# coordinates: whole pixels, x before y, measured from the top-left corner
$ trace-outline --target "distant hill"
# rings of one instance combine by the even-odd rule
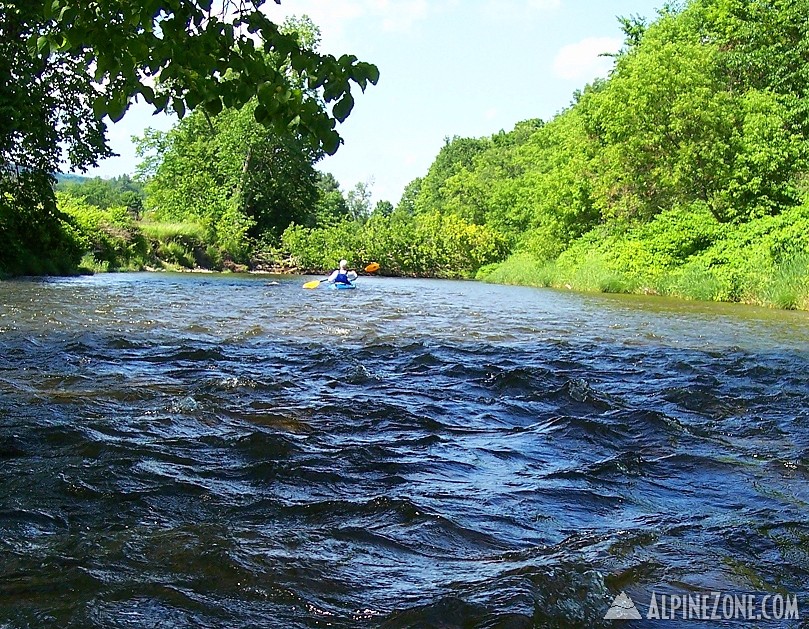
[[[56,173],[55,176],[58,184],[67,182],[80,183],[92,178],[80,175],[72,174]]]

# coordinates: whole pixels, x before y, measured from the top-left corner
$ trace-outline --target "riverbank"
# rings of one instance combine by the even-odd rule
[[[430,222],[422,215],[419,223],[424,229],[410,233],[402,227],[410,222],[400,215],[375,216],[358,228],[343,224],[330,228],[309,229],[292,226],[276,246],[254,244],[236,252],[212,241],[208,232],[197,223],[156,223],[137,220],[122,208],[103,211],[75,203],[62,206],[74,222],[63,221],[75,251],[59,268],[46,268],[34,254],[23,257],[14,275],[56,275],[118,271],[222,272],[318,275],[330,272],[342,257],[358,268],[372,261],[381,263],[380,276],[475,279],[492,283],[549,287],[587,292],[659,295],[689,300],[735,302],[784,309],[809,310],[809,207],[805,204],[741,223],[719,222],[705,206],[698,204],[662,212],[649,221],[627,224],[614,221],[603,224],[568,242],[555,241],[553,234],[528,230],[513,248],[491,247],[492,232],[484,237],[466,223],[445,219]]]
[[[749,269],[748,273],[733,272],[726,267],[702,268],[694,263],[671,269],[667,272],[643,275],[614,268],[603,256],[595,254],[574,265],[566,264],[562,261],[541,261],[526,253],[519,253],[511,256],[499,265],[491,265],[483,269],[471,280],[494,284],[559,289],[582,293],[615,293],[660,296],[692,301],[735,303],[760,306],[776,309],[809,311],[809,256],[804,255],[773,267],[768,271]],[[254,275],[280,275],[291,276],[324,275],[331,271],[326,269],[302,269],[291,263],[274,265],[227,263],[218,268],[196,266],[188,267],[165,261],[152,265],[145,265],[139,269],[81,268],[81,274],[143,271],[156,273],[169,272],[210,274],[223,273]],[[373,275],[416,279],[416,276],[381,270]],[[447,279],[442,277],[422,276],[421,279]]]
[[[809,258],[805,257],[778,265],[770,276],[751,273],[749,277],[739,278],[746,287],[735,296],[736,289],[729,285],[721,270],[714,270],[696,267],[681,267],[645,281],[634,275],[610,268],[602,258],[594,258],[572,269],[562,267],[556,262],[542,262],[526,254],[516,254],[492,270],[479,274],[478,280],[496,284],[556,288],[585,293],[615,293],[666,296],[691,301],[723,302],[762,306],[779,309],[809,311],[809,288],[806,283],[809,276]]]
[[[481,269],[476,278],[494,283],[564,288],[587,292],[644,294],[661,295],[689,300],[734,302],[783,309],[809,310],[809,207],[802,205],[773,216],[764,216],[745,223],[720,223],[706,210],[666,211],[648,223],[632,226],[604,225],[583,235],[568,245],[561,254],[551,259],[542,258],[528,247],[511,255],[504,262]]]

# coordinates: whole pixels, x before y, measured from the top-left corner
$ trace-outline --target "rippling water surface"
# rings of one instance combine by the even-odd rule
[[[0,283],[0,627],[492,627],[597,626],[621,590],[642,603],[653,592],[793,592],[809,617],[809,321],[806,314],[628,297],[591,296],[471,283],[363,278],[359,291],[302,290],[300,278],[129,274]]]

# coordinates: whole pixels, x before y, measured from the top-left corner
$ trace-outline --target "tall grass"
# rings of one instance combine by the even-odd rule
[[[651,293],[698,301],[738,301],[782,309],[809,309],[809,254],[801,254],[780,264],[767,268],[734,269],[726,268],[707,268],[698,258],[656,277],[654,281],[643,282],[632,276],[610,268],[600,256],[596,255],[580,258],[572,265],[568,260],[563,267],[556,262],[539,262],[527,254],[516,254],[500,264],[482,269],[476,279],[494,283],[565,288],[585,292],[622,293]]]
[[[609,266],[601,255],[596,254],[587,257],[574,267],[567,277],[566,285],[576,290],[587,292],[622,293],[633,292],[634,287],[628,276],[609,267]]]
[[[138,225],[143,234],[154,241],[167,242],[201,243],[206,240],[207,232],[204,226],[198,223],[188,222],[167,223],[151,222],[140,222]]]
[[[762,286],[758,295],[758,300],[764,305],[785,309],[805,309],[809,307],[809,254],[802,254],[775,267],[773,272],[768,281]]]
[[[711,270],[698,263],[691,263],[679,268],[664,276],[660,281],[663,293],[676,297],[692,300],[707,301],[714,301],[718,299],[722,289],[721,282]]]
[[[555,280],[557,276],[555,263],[545,263],[538,261],[530,254],[520,253],[511,256],[498,265],[491,265],[482,269],[476,278],[484,281],[503,284],[548,287],[555,285]]]

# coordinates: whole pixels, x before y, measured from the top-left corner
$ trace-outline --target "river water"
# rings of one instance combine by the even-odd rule
[[[809,322],[807,314],[623,296],[599,296],[463,282],[362,278],[357,291],[302,290],[302,278],[221,275],[115,274],[78,278],[0,282],[0,627],[566,627],[613,626],[603,619],[616,595],[624,591],[646,617],[652,593],[726,592],[797,596],[802,617],[809,616]],[[643,619],[627,626],[662,626]]]

